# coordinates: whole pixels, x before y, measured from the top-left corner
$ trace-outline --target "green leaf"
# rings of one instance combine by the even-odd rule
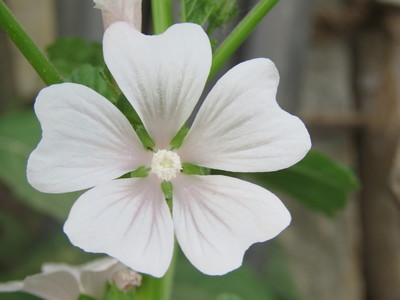
[[[267,188],[286,193],[310,208],[324,213],[328,215],[332,215],[345,207],[350,192],[359,188],[359,182],[356,176],[349,168],[334,161],[322,153],[315,151],[310,151],[304,159],[295,165],[287,169],[275,172],[246,174],[246,177]]]
[[[226,24],[231,21],[238,11],[238,7],[237,0],[180,0],[181,6],[180,17],[182,22],[189,22],[196,23],[206,28],[207,33],[210,35],[218,28]]]
[[[80,193],[56,194],[45,194],[37,191],[29,185],[26,179],[26,163],[29,155],[40,140],[41,132],[39,124],[32,110],[23,112],[11,113],[6,115],[2,115],[0,119],[0,179],[7,184],[15,196],[33,209],[52,216],[60,220],[65,220],[69,210],[73,203],[78,197]]]
[[[78,83],[89,87],[105,97],[106,98],[113,102],[115,102],[114,96],[106,81],[103,78],[101,74],[103,68],[98,66],[93,66],[89,64],[85,64],[73,70],[70,77],[70,81],[74,83]]]
[[[136,299],[135,294],[135,289],[131,289],[133,290],[127,292],[121,291],[118,287],[113,284],[109,284],[107,283],[106,287],[105,292],[101,300],[132,300]]]
[[[214,8],[209,18],[209,23],[207,29],[207,33],[210,35],[218,28],[228,23],[237,15],[238,11],[238,7],[237,0],[217,0],[213,2],[215,3]]]
[[[89,64],[93,66],[104,66],[101,43],[97,42],[90,42],[80,38],[72,37],[58,39],[51,45],[47,49],[49,58],[60,72],[65,79],[69,79],[74,70],[85,64]]]
[[[188,22],[195,23],[199,24],[203,26],[208,19],[212,12],[214,8],[214,0],[181,0],[181,8],[180,17],[182,22]]]

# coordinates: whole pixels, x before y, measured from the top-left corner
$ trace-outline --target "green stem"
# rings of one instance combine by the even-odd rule
[[[162,33],[169,27],[173,24],[172,0],[152,0],[151,2],[152,12],[153,26],[154,30],[154,34],[158,34]]]
[[[176,242],[175,243],[174,252],[172,260],[169,268],[166,274],[161,278],[155,278],[147,275],[143,275],[142,285],[137,289],[135,300],[171,300],[172,295],[173,281],[175,273],[175,269],[177,260],[177,250],[178,246]]]
[[[6,33],[15,44],[25,57],[46,84],[49,85],[63,82],[62,78],[52,64],[39,48],[35,44],[27,33],[13,15],[12,13],[5,4],[3,0],[0,0],[0,27],[3,28]]]
[[[213,56],[212,66],[210,72],[209,79],[211,79],[222,66],[229,58],[234,52],[245,40],[252,32],[259,23],[265,16],[273,7],[279,0],[261,0],[247,15],[230,34],[215,52]]]

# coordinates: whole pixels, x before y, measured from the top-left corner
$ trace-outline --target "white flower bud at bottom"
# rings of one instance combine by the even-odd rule
[[[131,290],[132,288],[137,287],[141,285],[142,276],[138,273],[130,269],[126,268],[115,272],[112,277],[112,282],[122,291],[127,292]]]

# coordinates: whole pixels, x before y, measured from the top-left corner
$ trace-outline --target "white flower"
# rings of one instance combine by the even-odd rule
[[[251,244],[268,240],[280,233],[290,222],[290,214],[278,198],[270,192],[256,185],[237,179],[221,175],[200,176],[183,174],[180,170],[182,164],[189,163],[210,168],[236,172],[258,172],[273,171],[288,167],[301,160],[310,148],[310,136],[301,120],[280,109],[275,99],[279,78],[276,68],[270,60],[261,58],[247,61],[236,66],[223,76],[205,99],[181,148],[172,150],[169,143],[189,117],[202,93],[211,66],[211,50],[208,38],[200,26],[193,24],[178,24],[171,27],[162,35],[146,36],[124,22],[118,22],[108,27],[103,40],[105,61],[120,88],[139,115],[149,134],[156,143],[154,152],[145,150],[129,122],[119,110],[105,98],[85,86],[69,83],[54,85],[42,90],[36,99],[35,110],[43,130],[42,140],[28,159],[28,181],[41,192],[59,193],[91,188],[78,199],[72,208],[64,228],[72,243],[86,251],[108,253],[136,271],[160,277],[166,272],[171,260],[175,235],[186,257],[202,272],[212,275],[225,274],[241,265],[244,253]],[[173,185],[173,205],[172,218],[160,186],[161,180],[170,180]],[[117,179],[117,178],[142,166],[152,167],[148,177]]]
[[[32,294],[47,300],[76,300],[82,294],[92,297],[96,299],[100,299],[104,292],[106,282],[111,282],[116,283],[118,287],[120,282],[115,282],[114,278],[119,277],[119,273],[129,272],[130,275],[133,272],[113,258],[102,258],[80,266],[71,266],[66,264],[58,263],[44,264],[42,267],[42,273],[37,274],[26,277],[23,281],[8,282],[0,285],[0,292],[14,292],[21,291]],[[136,281],[140,283],[140,279]]]
[[[124,21],[134,25],[140,32],[141,28],[141,24],[142,20],[141,11],[142,0],[94,0],[95,4],[95,8],[101,9],[103,19],[104,27],[107,28],[113,23],[119,21]]]

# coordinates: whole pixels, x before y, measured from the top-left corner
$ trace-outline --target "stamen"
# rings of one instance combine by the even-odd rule
[[[156,174],[161,180],[169,181],[176,177],[177,173],[182,169],[180,158],[176,152],[165,150],[158,150],[155,154],[154,152],[151,168],[151,172]]]

